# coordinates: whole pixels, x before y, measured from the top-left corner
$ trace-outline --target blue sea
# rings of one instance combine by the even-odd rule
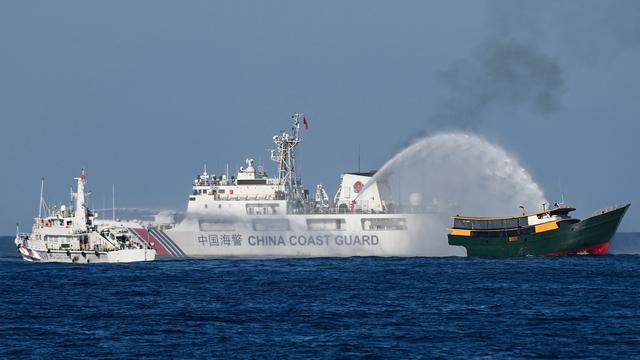
[[[241,358],[395,358],[498,359],[521,358],[640,358],[640,255],[578,256],[555,258],[345,258],[261,260],[173,260],[131,264],[95,264],[91,265],[31,264],[20,260],[10,238],[0,238],[0,358]],[[628,240],[632,251],[640,239]]]

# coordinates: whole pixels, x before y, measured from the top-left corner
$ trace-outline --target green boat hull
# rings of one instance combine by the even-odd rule
[[[467,256],[555,256],[582,253],[598,255],[603,255],[608,253],[609,244],[629,206],[627,205],[611,211],[596,215],[579,222],[566,222],[560,221],[558,229],[509,237],[509,236],[490,237],[478,236],[448,235],[448,244],[455,246],[464,246],[467,251]]]

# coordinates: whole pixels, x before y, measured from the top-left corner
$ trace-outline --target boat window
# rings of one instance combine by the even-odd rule
[[[517,228],[519,225],[519,218],[515,218],[511,219],[507,219],[503,221],[505,221],[505,228]]]
[[[501,219],[497,219],[499,220],[490,220],[486,221],[486,228],[489,229],[499,229],[504,227],[503,224],[503,220]]]
[[[265,179],[252,179],[240,180],[241,179],[237,180],[237,185],[265,185],[267,184],[267,180]]]
[[[463,229],[468,229],[468,230],[472,229],[472,224],[471,220],[468,220],[456,218],[454,220],[454,228]]]
[[[487,221],[483,220],[472,220],[472,230],[485,230],[488,228],[487,225]]]
[[[524,227],[528,225],[527,218],[496,219],[478,220],[459,219],[455,218],[454,221],[454,228],[462,229],[475,230],[483,230],[506,229]]]
[[[307,219],[307,226],[309,230],[345,230],[346,224],[345,219]]]
[[[196,199],[196,197],[192,196],[190,196],[189,199],[189,201],[195,201]]]
[[[290,228],[288,219],[257,219],[253,220],[253,230],[260,231],[288,231]]]
[[[537,214],[537,218],[539,219],[548,218],[550,217],[549,213],[543,213],[541,214]]]
[[[247,214],[265,215],[269,215],[278,214],[278,209],[281,204],[267,203],[250,203],[245,205]]]
[[[199,226],[201,231],[235,231],[235,224],[233,220],[229,219],[199,219]]]
[[[363,218],[361,222],[363,230],[407,230],[406,219],[402,218]]]

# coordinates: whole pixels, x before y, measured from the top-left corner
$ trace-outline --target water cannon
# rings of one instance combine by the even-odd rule
[[[419,211],[422,207],[423,200],[423,196],[422,193],[418,192],[412,192],[409,197],[409,201],[411,208],[413,212]]]

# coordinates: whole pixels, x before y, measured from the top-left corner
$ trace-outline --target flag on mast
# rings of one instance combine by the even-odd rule
[[[307,129],[308,131],[309,126],[308,122],[306,118],[306,116],[304,116],[303,119],[303,123],[305,127],[305,129]]]

